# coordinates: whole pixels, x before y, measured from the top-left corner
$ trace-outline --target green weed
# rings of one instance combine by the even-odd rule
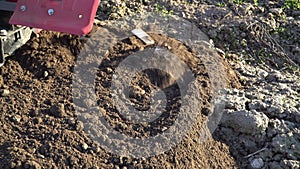
[[[242,4],[243,2],[243,0],[233,0],[233,3],[238,4]]]
[[[164,15],[172,15],[173,14],[173,10],[166,10],[168,9],[164,6],[161,6],[157,4],[154,5],[156,12],[160,13]]]
[[[299,10],[300,8],[300,0],[286,0],[285,3],[286,4],[282,7],[285,9]]]
[[[218,5],[216,6],[221,7],[225,7],[225,3],[224,2],[220,2],[216,4]]]

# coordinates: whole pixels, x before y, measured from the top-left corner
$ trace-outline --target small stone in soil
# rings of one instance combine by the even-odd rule
[[[71,117],[71,118],[68,119],[68,124],[70,125],[74,125],[75,123],[75,119]]]
[[[76,130],[78,131],[82,131],[84,129],[84,125],[83,122],[79,121],[76,123]]]
[[[62,117],[66,116],[65,107],[64,109],[64,104],[59,103],[57,104],[56,104],[52,106],[51,105],[50,111],[51,115],[55,116],[56,117]]]
[[[109,67],[106,69],[107,74],[108,73],[112,73],[113,71],[113,69]]]
[[[46,157],[44,155],[38,154],[37,153],[37,157],[40,158],[44,159]]]
[[[48,71],[44,71],[44,76],[45,78],[49,76],[49,75]]]
[[[43,121],[41,117],[37,117],[39,118],[36,118],[32,121],[36,124],[39,124],[43,122]]]
[[[10,168],[15,168],[16,167],[16,163],[15,162],[11,162],[10,164]]]
[[[0,89],[0,96],[4,97],[9,95],[10,93],[11,92],[7,89]]]
[[[263,167],[264,166],[264,162],[262,158],[256,158],[252,160],[251,163],[251,167],[254,169],[259,169]]]
[[[21,117],[20,115],[15,115],[13,118],[14,121],[18,123],[20,122],[22,118]]]
[[[82,146],[83,150],[87,150],[88,149],[88,145],[85,143],[83,143]]]
[[[95,146],[91,149],[96,153],[100,152],[101,149],[97,146]]]

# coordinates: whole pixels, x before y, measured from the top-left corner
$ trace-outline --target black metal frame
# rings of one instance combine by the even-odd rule
[[[14,2],[9,2],[0,0],[0,10],[7,11],[14,11],[16,6],[16,3]]]

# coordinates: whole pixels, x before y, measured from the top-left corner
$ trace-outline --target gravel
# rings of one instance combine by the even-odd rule
[[[0,89],[0,96],[3,97],[8,96],[10,93],[11,92],[7,89]]]

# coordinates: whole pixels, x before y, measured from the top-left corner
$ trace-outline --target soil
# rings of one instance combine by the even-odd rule
[[[250,0],[240,1],[213,1],[209,0],[193,1],[180,0],[172,1],[160,0],[126,1],[113,0],[115,1],[101,1],[97,15],[97,25],[101,27],[120,17],[140,15],[146,12],[155,12],[164,16],[174,15],[192,22],[208,36],[207,40],[212,39],[210,45],[217,49],[218,53],[206,53],[202,61],[222,63],[226,73],[227,88],[233,88],[226,91],[228,95],[225,112],[226,118],[245,119],[250,123],[245,125],[243,120],[221,122],[212,137],[205,141],[199,141],[200,132],[207,120],[209,113],[212,84],[219,81],[206,74],[208,69],[219,72],[218,67],[206,67],[196,56],[194,51],[177,40],[157,34],[151,34],[156,41],[154,45],[147,46],[133,36],[118,42],[105,56],[103,67],[99,67],[95,83],[98,105],[109,124],[116,130],[130,136],[146,138],[160,133],[172,124],[177,115],[176,110],[180,105],[181,99],[176,92],[178,88],[175,80],[165,72],[154,70],[148,70],[138,73],[132,80],[129,87],[130,102],[137,110],[147,110],[151,102],[150,91],[161,89],[168,94],[170,112],[165,113],[152,123],[146,124],[137,124],[124,117],[113,108],[107,106],[111,101],[111,94],[108,87],[111,83],[114,66],[131,54],[148,49],[154,49],[158,46],[178,54],[194,73],[199,82],[198,86],[206,104],[201,104],[202,111],[197,117],[197,122],[182,141],[170,150],[162,154],[148,158],[136,158],[114,155],[93,139],[81,121],[76,111],[72,90],[74,70],[78,58],[85,43],[85,38],[66,34],[43,31],[14,53],[0,70],[0,168],[151,168],[280,168],[299,168],[299,114],[300,110],[299,101],[299,48],[300,18],[299,7],[289,7],[286,2],[293,3],[297,1],[254,1]],[[95,25],[93,32],[98,29]],[[169,28],[167,23],[164,28]],[[202,81],[206,85],[200,85]]]
[[[236,168],[237,166],[226,145],[211,138],[204,142],[199,142],[199,133],[208,115],[204,113],[197,116],[197,122],[186,138],[176,146],[164,153],[153,157],[137,159],[129,157],[115,155],[108,152],[90,138],[83,129],[82,123],[77,120],[72,99],[72,77],[75,61],[84,43],[78,36],[42,31],[40,36],[32,39],[15,53],[0,70],[1,78],[1,88],[10,92],[8,94],[0,98],[1,105],[0,136],[0,168],[116,168],[121,167],[126,168]],[[159,46],[166,48],[166,43],[171,52],[179,56],[191,69],[199,83],[199,90],[203,96],[204,102],[201,109],[210,108],[210,81],[205,67],[193,51],[177,40],[156,34],[150,34],[156,43],[148,46],[135,37],[130,37],[118,43],[109,52],[99,69],[96,81],[96,91],[98,98],[105,98],[105,100],[99,103],[99,107],[103,107],[106,112],[105,117],[115,129],[132,136],[141,137],[147,137],[162,132],[162,127],[169,127],[176,118],[176,111],[181,102],[176,93],[176,83],[169,75],[164,78],[158,78],[166,75],[165,71],[147,70],[138,74],[132,81],[130,98],[135,107],[141,110],[147,109],[151,90],[159,88],[164,90],[171,101],[163,115],[149,125],[134,124],[121,116],[115,109],[104,106],[110,102],[109,89],[112,74],[107,72],[107,68],[113,68],[117,66],[120,61],[136,51]],[[239,84],[236,76],[224,59],[225,66],[229,73],[227,79],[235,84]],[[138,88],[147,91],[142,94],[135,92]]]

